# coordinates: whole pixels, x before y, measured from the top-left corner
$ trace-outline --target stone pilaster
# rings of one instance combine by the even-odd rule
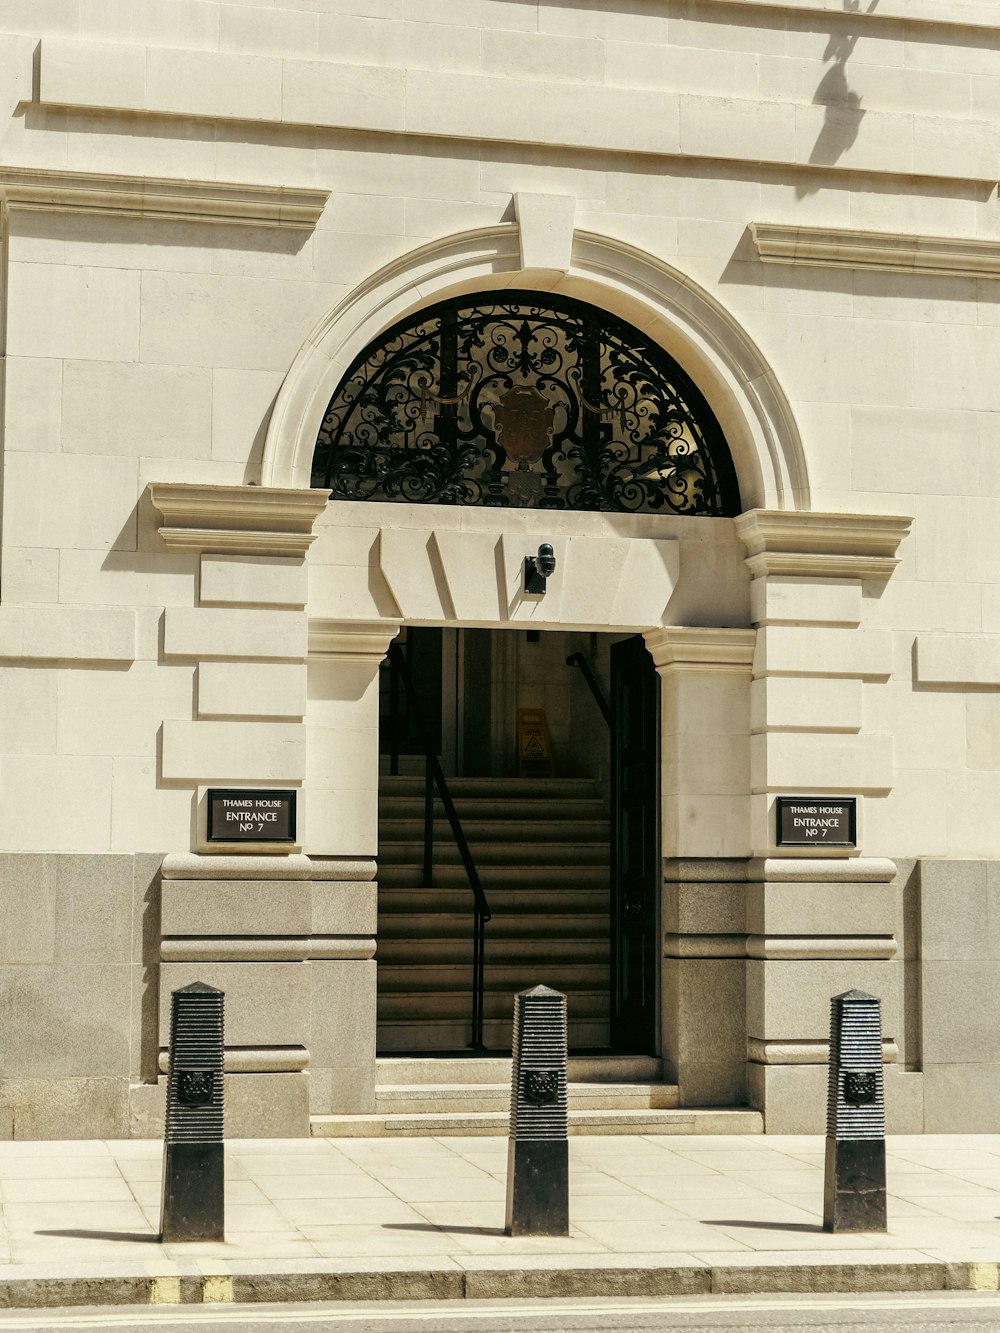
[[[313,955],[310,964],[312,1004],[312,1107],[314,1115],[374,1112],[376,1020],[376,964],[374,959],[377,906],[374,859],[377,851],[378,783],[379,667],[398,628],[398,624],[311,620],[309,638],[307,727],[308,741],[305,791],[306,845],[313,868],[313,912],[330,944],[326,953]],[[364,874],[351,872],[353,866],[364,867]]]
[[[746,1101],[745,981],[745,878],[749,841],[749,694],[754,631],[710,628],[668,628],[647,635],[646,640],[662,681],[661,730],[664,870],[661,898],[661,1048],[667,1076],[677,1083],[681,1106],[732,1105]]]
[[[159,1043],[165,1052],[170,991],[197,980],[225,990],[228,1132],[253,1136],[308,1134],[311,1092],[308,1070],[325,1041],[312,1023],[315,979],[310,968],[346,957],[373,968],[374,912],[363,895],[348,904],[348,886],[373,880],[375,862],[317,867],[302,853],[302,811],[295,845],[209,844],[206,838],[206,790],[211,786],[300,788],[306,775],[307,622],[308,573],[305,563],[314,521],[326,505],[325,491],[164,483],[149,486],[150,501],[163,518],[158,532],[166,552],[199,557],[196,605],[168,607],[163,617],[163,661],[196,661],[196,689],[191,719],[168,717],[162,725],[160,780],[192,791],[191,845],[164,857],[159,979]],[[132,1106],[136,1126],[153,1130],[162,1108],[163,1080],[133,1089]],[[314,1079],[328,1104],[333,1096],[328,1057]],[[352,1086],[349,1097],[363,1100],[370,1080]],[[331,895],[342,908],[340,914],[326,901]]]
[[[864,856],[864,800],[888,794],[893,784],[892,736],[865,729],[867,692],[880,689],[893,672],[891,635],[865,627],[864,587],[888,579],[897,562],[895,553],[910,520],[883,516],[770,512],[757,510],[741,516],[736,525],[749,551],[752,617],[758,632],[751,692],[751,841],[755,858],[748,867],[746,1012],[750,1101],[763,1111],[769,1132],[820,1132],[824,1122],[830,996],[855,988],[881,997],[886,1061],[896,1061],[902,979],[897,958],[895,865]],[[778,795],[858,798],[857,847],[778,847],[775,806]],[[887,1105],[893,1107],[892,1082],[888,1080]]]

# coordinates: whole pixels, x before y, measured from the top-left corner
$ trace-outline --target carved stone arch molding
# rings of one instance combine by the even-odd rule
[[[420,247],[387,265],[361,284],[318,323],[292,364],[276,401],[264,449],[260,479],[264,486],[309,487],[314,447],[325,409],[355,356],[396,320],[438,300],[467,293],[518,288],[573,296],[627,320],[662,346],[686,370],[709,402],[726,436],[737,473],[744,509],[810,509],[809,484],[802,444],[792,410],[769,363],[742,326],[717,299],[676,268],[628,244],[597,233],[577,230],[573,235],[571,263],[567,270],[525,267],[518,225],[505,224],[458,234]]]

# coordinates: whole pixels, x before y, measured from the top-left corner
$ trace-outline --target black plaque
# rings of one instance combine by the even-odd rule
[[[856,811],[857,801],[855,797],[778,797],[777,802],[777,846],[823,846],[856,847]]]
[[[296,839],[296,791],[292,789],[267,790],[263,789],[209,789],[207,796],[207,838],[209,842],[242,843],[294,843]]]

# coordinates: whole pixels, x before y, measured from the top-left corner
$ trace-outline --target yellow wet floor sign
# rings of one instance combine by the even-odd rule
[[[520,776],[552,776],[552,758],[550,738],[545,713],[540,709],[518,709],[518,772]]]

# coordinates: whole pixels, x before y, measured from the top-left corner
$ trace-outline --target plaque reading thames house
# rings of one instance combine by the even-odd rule
[[[856,797],[778,797],[777,802],[777,846],[825,846],[856,847]]]
[[[296,834],[296,793],[294,789],[280,790],[250,789],[210,789],[207,794],[207,838],[208,842],[243,843],[294,843]]]

